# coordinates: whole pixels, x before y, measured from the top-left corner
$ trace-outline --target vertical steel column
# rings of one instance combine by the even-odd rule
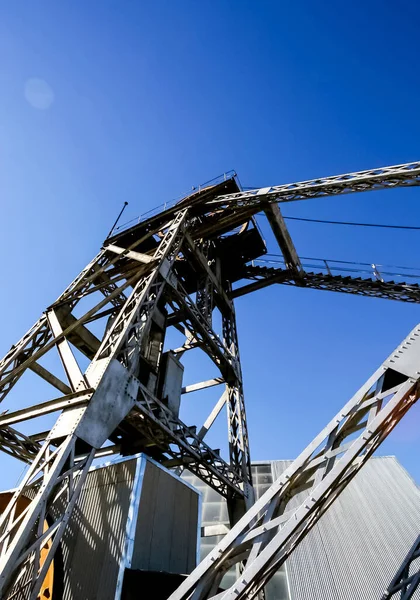
[[[252,484],[251,465],[247,424],[243,390],[242,374],[236,324],[236,318],[233,303],[231,309],[222,313],[222,323],[224,344],[231,356],[234,377],[226,383],[226,400],[228,423],[228,431],[230,462],[233,468],[241,474],[244,482],[245,506],[238,507],[236,502],[228,502],[231,523],[235,523],[242,515],[245,508],[249,509],[254,501],[254,496]]]
[[[207,272],[203,272],[203,274],[199,277],[197,290],[196,303],[197,307],[206,319],[210,326],[212,325],[213,297],[213,290],[214,288],[212,280]],[[208,258],[209,243],[208,241],[203,243],[200,249],[206,259]]]

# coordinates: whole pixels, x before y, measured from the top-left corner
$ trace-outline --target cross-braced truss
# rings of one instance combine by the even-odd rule
[[[420,393],[420,325],[401,344],[290,466],[208,555],[170,598],[170,600],[203,599],[234,600],[254,598],[337,497],[419,397]],[[237,581],[227,590],[219,593],[219,588],[225,573],[235,564],[246,560],[246,565]]]
[[[381,600],[409,600],[414,597],[414,594],[420,583],[420,535],[419,535],[403,561],[395,576]]]
[[[170,468],[189,469],[226,498],[233,527],[221,543],[176,592],[173,598],[208,598],[217,595],[222,576],[232,564],[242,563],[242,576],[222,598],[253,598],[418,397],[418,331],[385,363],[254,507],[250,465],[250,455],[236,321],[233,298],[275,282],[415,302],[419,301],[416,285],[396,285],[374,272],[374,280],[332,275],[328,265],[319,273],[308,273],[300,260],[280,212],[279,203],[326,196],[420,184],[420,162],[287,185],[241,192],[234,176],[199,190],[175,205],[108,238],[100,252],[0,362],[0,401],[9,402],[9,411],[0,415],[0,449],[30,465],[0,521],[0,592],[2,598],[36,599],[94,456],[115,453],[132,454],[142,450]],[[189,394],[221,384],[223,391],[200,430],[186,424],[179,417],[180,394]],[[18,381],[29,371],[55,390],[55,398],[30,406],[14,405]],[[253,218],[260,211],[267,217],[284,259],[284,268],[267,270],[255,263],[267,250]],[[186,385],[182,379],[182,356],[196,349],[206,352],[218,374],[209,379]],[[229,456],[227,461],[203,440],[223,408],[227,411]],[[59,412],[58,420],[49,430],[24,433],[15,428],[22,422],[37,424],[41,417]],[[169,334],[181,334],[181,345],[174,346]],[[27,506],[23,512],[16,509],[23,498]]]

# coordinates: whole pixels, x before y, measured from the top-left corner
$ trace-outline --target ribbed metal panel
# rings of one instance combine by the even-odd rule
[[[394,457],[376,457],[369,460],[349,485],[296,549],[286,564],[271,580],[266,589],[266,600],[380,600],[409,549],[420,532],[420,490],[415,483]],[[228,523],[225,500],[190,473],[185,472],[184,477],[203,492],[203,526]],[[275,479],[290,465],[292,461],[266,461],[252,464],[253,479],[257,498],[261,496]],[[202,537],[201,544],[201,559],[221,540],[220,536]],[[298,508],[308,493],[303,492],[291,501],[290,508]],[[232,569],[224,578],[222,585],[226,587],[235,581],[235,573]],[[412,598],[420,600],[420,589]]]
[[[197,493],[178,478],[168,474],[165,470],[150,461],[147,461],[142,483],[142,487],[131,562],[131,568],[136,569],[181,574],[190,573],[196,566],[198,536],[199,498]]]
[[[76,600],[89,599],[114,600],[118,574],[125,542],[126,525],[137,460],[128,460],[90,471],[80,497],[74,510],[62,543],[64,570],[64,589],[63,600]]]
[[[196,566],[198,534],[199,496],[193,488],[144,455],[140,457],[122,460],[92,469],[89,473],[68,525],[61,543],[63,569],[56,568],[57,576],[63,575],[63,600],[114,600],[120,596],[125,568],[178,573],[188,573]],[[55,509],[59,512],[60,507],[57,502]]]
[[[379,600],[395,574],[404,557],[420,531],[420,490],[394,457],[378,457],[370,460],[358,474],[294,552],[286,564],[292,600]],[[278,477],[291,463],[291,461],[276,461],[272,463],[274,478]],[[420,600],[420,589],[412,597]],[[295,500],[298,505],[302,497]]]

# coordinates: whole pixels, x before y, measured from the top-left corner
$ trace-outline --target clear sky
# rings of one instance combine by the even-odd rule
[[[355,0],[350,6],[330,1],[162,1],[147,2],[98,0],[2,2],[0,9],[0,163],[2,276],[0,353],[4,355],[97,251],[124,201],[128,201],[127,220],[229,169],[235,169],[244,186],[265,186],[420,159],[419,6],[413,1],[392,2],[388,0]],[[420,320],[420,306],[382,300],[276,286],[236,301],[253,460],[294,458]],[[288,222],[299,253],[304,256],[383,263],[420,267],[419,246],[420,232],[352,228]],[[283,214],[315,218],[420,225],[420,188],[308,201],[284,206]],[[394,454],[419,482],[420,406],[416,406],[382,447],[381,454]],[[185,401],[183,420],[200,425],[208,409],[192,395]],[[2,487],[12,486],[20,469],[1,459]],[[220,425],[208,439],[216,446],[223,445]],[[27,385],[25,403],[30,404],[32,390]]]

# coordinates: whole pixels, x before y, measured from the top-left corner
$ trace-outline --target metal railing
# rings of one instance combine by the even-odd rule
[[[319,273],[333,275],[369,277],[382,282],[393,279],[397,282],[416,283],[420,280],[420,272],[416,273],[417,269],[413,267],[400,266],[372,263],[357,262],[327,259],[323,259],[311,257],[300,257],[302,266],[306,270],[313,270]],[[285,268],[285,262],[283,257],[279,255],[267,254],[264,258],[260,258],[249,263],[253,266],[281,268]]]
[[[115,235],[136,225],[143,221],[145,221],[152,217],[173,207],[180,202],[195,194],[200,192],[206,188],[215,185],[232,178],[236,177],[236,171],[231,170],[218,176],[197,186],[193,186],[191,191],[167,202],[161,204],[147,211],[115,228],[111,234]]]

